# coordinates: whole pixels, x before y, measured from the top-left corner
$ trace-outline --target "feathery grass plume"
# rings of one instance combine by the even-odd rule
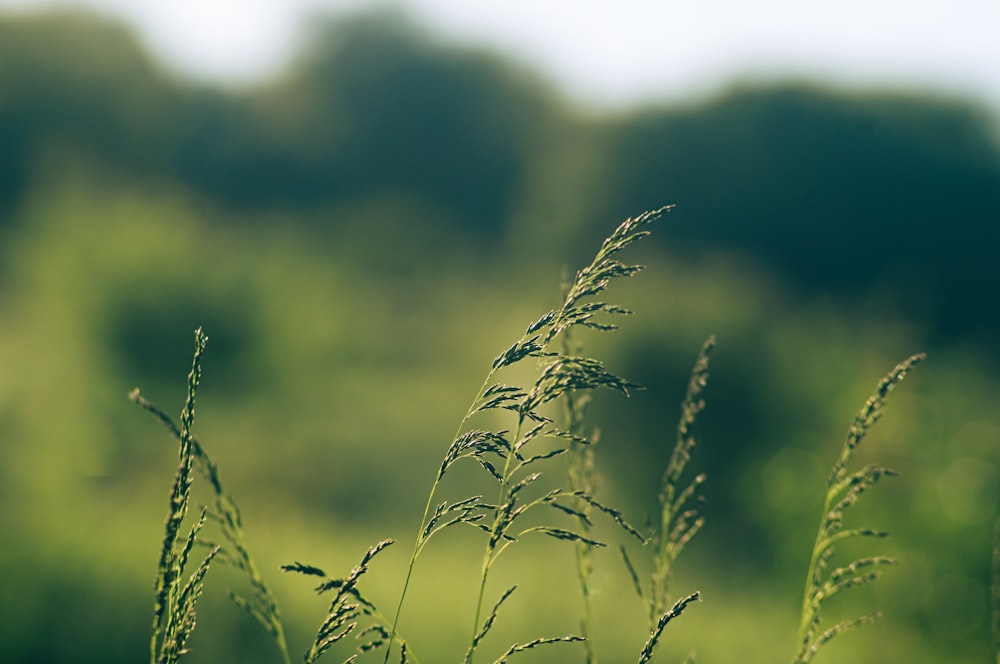
[[[172,664],[187,652],[186,643],[195,626],[195,606],[201,594],[204,576],[219,551],[217,547],[213,547],[186,583],[181,583],[190,553],[206,520],[204,512],[182,541],[180,535],[180,529],[187,513],[192,483],[192,469],[195,457],[192,430],[194,419],[196,394],[201,378],[201,363],[207,340],[202,328],[195,330],[195,350],[187,384],[186,400],[180,416],[181,425],[178,431],[180,461],[170,493],[170,503],[154,589],[154,605],[150,645],[150,664]]]
[[[606,370],[599,361],[558,351],[554,343],[560,335],[576,325],[599,330],[612,330],[616,326],[597,319],[599,314],[622,315],[630,312],[618,306],[595,300],[615,278],[632,276],[642,268],[622,263],[615,256],[630,244],[649,234],[647,227],[670,208],[662,208],[625,220],[603,243],[592,263],[578,272],[567,290],[563,303],[528,326],[524,334],[493,361],[485,379],[457,429],[429,493],[393,621],[384,661],[388,663],[392,644],[417,558],[434,535],[453,525],[471,525],[487,533],[479,590],[466,662],[472,663],[477,649],[493,621],[480,622],[489,570],[509,545],[528,533],[538,532],[555,538],[600,545],[582,533],[541,525],[519,530],[515,526],[521,516],[537,507],[550,507],[555,511],[578,513],[571,502],[582,497],[636,536],[643,538],[616,511],[599,504],[584,492],[561,488],[534,499],[528,497],[540,474],[534,468],[540,463],[569,452],[572,442],[586,443],[585,439],[556,425],[542,410],[545,405],[567,394],[602,387],[627,394],[636,386]],[[464,457],[476,460],[499,486],[496,503],[483,503],[478,496],[434,507],[437,491],[449,468]],[[513,429],[490,431],[466,428],[478,412],[506,410],[516,419]],[[534,378],[527,388],[496,381],[496,374],[531,357],[536,363]],[[556,442],[549,450],[537,451],[538,443],[545,439]],[[525,646],[515,646],[508,654],[524,651]],[[577,641],[567,636],[563,641]]]
[[[361,655],[384,646],[393,638],[400,640],[397,635],[391,635],[386,626],[388,622],[378,611],[374,604],[363,596],[357,587],[359,580],[368,570],[368,566],[372,559],[395,541],[386,539],[369,548],[358,565],[343,579],[327,577],[324,571],[317,567],[296,562],[282,567],[283,571],[318,577],[324,580],[314,589],[319,595],[335,590],[328,613],[318,629],[313,643],[303,658],[306,664],[311,664],[336,644],[354,633],[357,643],[354,653],[344,662],[353,662]],[[402,662],[417,661],[407,649],[405,643],[401,643]],[[358,631],[359,622],[366,617],[375,619],[372,624]]]
[[[995,522],[992,567],[992,632],[994,652],[996,664],[1000,664],[1000,517]]]
[[[841,633],[875,621],[881,614],[875,613],[839,623],[821,632],[821,609],[824,602],[844,590],[870,583],[881,576],[881,568],[896,563],[894,559],[882,556],[874,556],[857,559],[845,566],[829,571],[828,567],[837,543],[843,540],[859,537],[885,538],[889,533],[867,528],[843,529],[844,513],[857,502],[862,494],[869,490],[883,477],[896,475],[891,469],[871,465],[850,474],[848,467],[857,449],[869,430],[881,416],[889,393],[925,356],[919,353],[899,364],[879,382],[873,394],[854,418],[840,455],[831,470],[819,530],[812,553],[807,576],[798,638],[800,647],[792,664],[805,664],[811,661],[821,647]]]
[[[240,511],[233,497],[223,489],[217,465],[212,460],[196,437],[190,434],[189,439],[190,452],[197,467],[212,487],[214,495],[214,511],[206,512],[206,517],[219,524],[225,545],[216,545],[206,540],[201,542],[218,550],[216,556],[220,562],[226,563],[246,574],[252,593],[250,600],[230,590],[229,595],[232,601],[243,609],[274,638],[285,664],[291,663],[280,611],[274,597],[254,561],[246,544]],[[184,439],[181,431],[166,412],[142,396],[139,389],[135,388],[128,396],[132,401],[156,417],[178,442]]]
[[[537,357],[534,381],[528,389],[509,392],[517,395],[517,402],[504,404],[518,416],[513,434],[509,439],[510,451],[505,457],[496,507],[492,509],[492,525],[484,553],[473,636],[465,661],[471,663],[478,645],[492,623],[492,614],[480,631],[479,619],[490,569],[509,546],[527,533],[538,532],[588,548],[604,545],[589,536],[589,511],[595,507],[610,516],[630,533],[642,539],[641,534],[625,522],[620,513],[601,505],[579,486],[553,490],[541,498],[519,504],[521,492],[538,479],[540,473],[526,470],[532,463],[570,452],[573,446],[585,445],[591,442],[570,427],[561,429],[541,411],[542,406],[554,400],[570,398],[601,387],[624,393],[637,386],[607,371],[599,361],[579,355],[563,338],[562,352],[553,350],[555,340],[578,325],[602,331],[614,330],[616,326],[594,319],[597,313],[626,314],[630,312],[618,306],[589,300],[605,290],[613,278],[634,275],[640,268],[619,263],[613,256],[649,232],[643,227],[662,212],[658,211],[625,221],[603,244],[593,262],[578,273],[566,290],[562,307],[544,315],[527,329],[525,336],[494,361],[493,368],[501,368],[526,357]],[[533,507],[546,504],[560,511],[575,515],[587,532],[579,532],[551,526],[535,526],[519,531],[513,526],[517,518]],[[522,454],[528,445],[541,437],[560,438],[566,441],[551,451],[528,457]],[[582,636],[535,640],[532,644],[580,641]],[[501,659],[528,648],[514,645]],[[559,502],[561,497],[572,497],[569,502]]]

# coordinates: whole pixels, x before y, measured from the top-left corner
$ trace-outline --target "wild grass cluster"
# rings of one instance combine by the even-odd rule
[[[717,341],[711,336],[697,354],[676,426],[667,428],[658,517],[640,526],[600,496],[601,479],[594,452],[601,436],[587,415],[591,394],[598,389],[627,395],[641,387],[584,353],[578,331],[612,332],[629,311],[605,298],[613,282],[634,277],[642,268],[622,261],[621,253],[646,236],[669,207],[624,220],[601,245],[593,260],[564,285],[561,304],[537,318],[487,366],[486,375],[449,440],[430,483],[422,515],[409,541],[409,556],[399,596],[390,608],[379,607],[363,589],[366,575],[377,572],[379,554],[396,542],[388,538],[373,544],[347,574],[333,575],[310,563],[291,561],[280,569],[311,580],[330,608],[319,619],[313,640],[291,653],[277,599],[248,548],[236,499],[224,489],[218,468],[194,433],[196,400],[209,337],[199,328],[195,333],[195,349],[179,424],[135,389],[129,397],[161,422],[178,444],[179,460],[169,494],[168,511],[154,585],[150,641],[150,664],[171,664],[184,658],[197,623],[197,605],[213,567],[226,564],[246,576],[248,595],[230,594],[232,601],[274,639],[276,661],[420,662],[420,636],[407,633],[411,582],[420,572],[420,558],[442,532],[456,528],[472,529],[481,539],[478,582],[468,589],[475,606],[466,625],[467,646],[453,661],[503,664],[523,652],[541,648],[562,648],[559,661],[654,661],[658,646],[668,637],[683,644],[683,632],[671,625],[688,611],[712,609],[694,606],[702,598],[698,589],[678,593],[672,588],[676,561],[706,524],[701,508],[709,478],[692,466],[699,441],[695,432],[709,386],[709,359]],[[855,416],[830,472],[813,549],[802,553],[807,567],[798,635],[788,635],[789,662],[803,664],[813,661],[832,639],[878,619],[877,610],[827,626],[824,611],[830,599],[848,590],[874,583],[896,560],[878,553],[877,542],[889,533],[850,521],[853,508],[878,484],[896,472],[876,464],[854,469],[857,450],[883,413],[890,393],[925,357],[915,354],[888,372]],[[532,632],[503,648],[487,637],[505,614],[516,584],[497,592],[489,582],[499,560],[524,541],[539,536],[566,542],[579,586],[579,631],[571,633]],[[593,580],[596,548],[615,547],[646,617],[647,638],[630,652],[604,652],[595,630]],[[481,492],[454,499],[442,498],[442,488],[460,463],[479,468]],[[210,487],[213,501],[191,513],[191,487],[199,477]],[[993,585],[993,632],[1000,664],[1000,580]],[[839,561],[838,546],[870,539],[869,553]],[[596,520],[612,523],[618,541],[598,539]],[[993,578],[1000,579],[1000,525],[998,521]],[[696,644],[684,644],[687,663],[696,660]]]

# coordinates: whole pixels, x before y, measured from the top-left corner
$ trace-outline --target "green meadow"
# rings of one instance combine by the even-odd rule
[[[846,467],[864,489],[842,508],[837,527],[892,533],[839,539],[826,572],[878,557],[840,577],[885,573],[830,594],[819,631],[880,611],[881,618],[829,640],[812,662],[992,662],[999,633],[995,524],[1000,514],[1000,272],[994,256],[1000,237],[1000,148],[996,110],[920,91],[860,91],[807,81],[734,87],[682,103],[597,114],[576,106],[520,65],[423,34],[401,15],[380,12],[318,27],[291,68],[267,85],[235,90],[208,88],[166,72],[119,26],[77,14],[0,17],[0,651],[3,662],[169,662],[285,662],[274,637],[228,595],[261,600],[223,523],[211,517],[195,538],[182,581],[220,544],[205,576],[185,654],[160,656],[155,605],[179,456],[190,455],[192,485],[174,548],[180,551],[204,506],[219,516],[221,503],[190,440],[210,458],[242,519],[239,537],[280,611],[290,661],[307,660],[334,596],[313,591],[322,580],[280,567],[321,568],[327,580],[344,581],[378,541],[396,540],[374,556],[340,600],[390,633],[359,661],[391,661],[452,662],[498,660],[513,645],[585,633],[588,640],[541,644],[510,656],[514,662],[636,662],[661,616],[698,591],[665,626],[649,661],[758,663],[811,661],[800,653],[803,600],[831,510],[827,485],[847,439],[863,434]],[[628,269],[576,300],[567,295],[621,221],[674,204],[613,258]],[[927,358],[873,409],[880,421],[854,419],[885,376],[918,352]],[[663,496],[691,487],[677,538],[663,532]],[[512,527],[499,516],[512,493],[537,499],[561,491]],[[359,627],[322,651],[320,661],[345,661],[365,640]],[[128,397],[135,387],[177,424],[181,443]],[[454,443],[469,430],[492,432],[532,453],[488,449],[489,437],[474,437],[461,455]],[[707,338],[716,339],[704,380],[691,397],[692,369]],[[188,379],[197,328],[207,335],[196,396]],[[423,540],[440,501],[456,523]],[[474,406],[504,393],[518,397],[467,418]],[[585,302],[608,303],[591,318],[572,318]],[[543,374],[550,361],[595,357],[601,364],[570,363]],[[536,320],[547,346],[524,345]],[[476,639],[505,590],[515,585],[487,629]],[[535,466],[542,476],[513,491]]]

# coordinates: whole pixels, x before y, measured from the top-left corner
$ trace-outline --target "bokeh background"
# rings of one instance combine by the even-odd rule
[[[388,7],[362,3],[308,14],[295,32],[284,12],[252,14],[289,43],[252,42],[224,51],[226,28],[241,36],[240,7],[196,13],[180,28],[152,2],[91,7],[0,2],[0,651],[3,662],[134,662],[146,657],[153,581],[176,450],[166,432],[125,398],[132,387],[179,414],[196,325],[210,335],[196,429],[243,509],[249,541],[287,616],[293,652],[304,651],[326,607],[301,578],[283,578],[277,566],[299,560],[345,574],[379,538],[400,540],[372,566],[368,593],[388,610],[393,604],[426,493],[453,431],[495,355],[557,301],[562,272],[582,265],[621,218],[672,202],[678,206],[630,257],[649,269],[610,295],[636,312],[618,333],[584,340],[612,369],[648,387],[628,400],[601,396],[594,404],[602,498],[641,522],[654,512],[688,371],[704,337],[719,337],[694,466],[708,472],[706,526],[681,561],[673,585],[678,594],[701,588],[705,599],[669,629],[658,661],[678,661],[693,648],[704,662],[788,662],[793,654],[802,586],[827,474],[854,413],[883,374],[914,351],[930,357],[896,392],[858,462],[887,464],[902,473],[863,500],[850,522],[894,531],[893,539],[841,553],[886,552],[903,561],[874,586],[848,594],[831,606],[830,619],[883,608],[884,621],[833,643],[816,661],[981,663],[990,659],[989,596],[992,528],[1000,500],[1000,267],[1000,84],[972,66],[1000,62],[1000,51],[976,50],[976,37],[1000,22],[990,3],[953,3],[946,13],[905,6],[937,31],[917,61],[895,56],[889,35],[906,32],[907,16],[867,6],[867,41],[852,32],[823,43],[811,36],[834,31],[775,5],[755,58],[725,49],[757,24],[717,3],[692,12],[701,22],[661,23],[651,4],[622,6],[649,30],[615,42],[587,29],[621,27],[586,3],[535,15],[513,3],[490,28],[446,3]],[[469,632],[481,543],[475,533],[452,533],[435,540],[422,559],[402,627],[424,662],[458,661]],[[491,587],[497,595],[511,578],[521,584],[490,645],[577,630],[579,610],[568,545],[548,540],[513,550]],[[277,662],[277,650],[224,596],[240,577],[212,571],[188,662]],[[605,662],[633,661],[645,638],[644,612],[613,546],[597,556],[598,651]],[[782,42],[781,33],[845,56],[837,69]],[[529,652],[523,661],[576,661],[570,649]],[[590,42],[589,57],[574,64],[557,46]],[[698,44],[696,51],[656,50],[659,42]],[[528,25],[522,41],[500,35],[511,24]],[[472,474],[447,491],[474,490]]]

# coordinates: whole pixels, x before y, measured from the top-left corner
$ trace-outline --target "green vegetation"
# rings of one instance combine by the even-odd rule
[[[613,280],[634,275],[641,268],[619,262],[616,254],[650,233],[645,227],[665,212],[666,208],[625,220],[605,241],[591,264],[577,273],[560,307],[542,315],[495,361],[465,414],[435,476],[418,529],[395,614],[390,622],[360,590],[359,584],[372,559],[395,541],[386,538],[370,548],[346,578],[331,580],[321,568],[297,562],[283,566],[284,571],[323,578],[317,593],[333,592],[329,610],[303,660],[310,664],[354,634],[357,644],[347,646],[345,663],[382,649],[387,663],[398,641],[401,662],[419,662],[412,645],[399,631],[400,618],[417,560],[431,538],[454,526],[471,526],[487,535],[478,587],[472,635],[463,661],[471,664],[517,586],[506,589],[481,621],[489,573],[504,552],[534,532],[574,543],[583,603],[584,633],[593,634],[593,599],[589,587],[594,571],[591,551],[606,544],[591,538],[594,511],[610,517],[626,533],[655,548],[649,595],[649,635],[638,656],[639,664],[651,661],[667,626],[701,595],[697,591],[670,604],[668,584],[679,554],[705,523],[696,506],[689,506],[706,478],[701,473],[683,485],[681,480],[696,444],[691,428],[705,405],[701,395],[707,383],[709,355],[716,342],[710,337],[698,355],[682,406],[676,441],[661,484],[661,520],[650,539],[628,524],[621,512],[598,502],[593,492],[597,480],[590,448],[596,441],[580,434],[587,393],[601,387],[626,394],[639,386],[609,372],[600,361],[580,355],[569,334],[573,327],[609,331],[618,327],[596,316],[631,314],[623,307],[592,299],[603,294]],[[195,333],[196,347],[179,429],[163,411],[133,391],[129,397],[157,417],[180,443],[180,465],[175,476],[156,582],[150,664],[173,664],[181,659],[195,625],[195,607],[211,562],[219,555],[247,574],[258,607],[232,592],[230,596],[274,637],[285,663],[290,661],[281,618],[276,602],[249,555],[235,501],[223,492],[217,469],[193,434],[194,408],[206,338],[200,327]],[[823,604],[845,589],[864,586],[881,576],[881,567],[897,562],[885,556],[866,556],[828,572],[835,546],[855,538],[884,538],[888,533],[870,528],[844,529],[845,513],[882,478],[896,473],[873,464],[853,473],[848,469],[864,438],[882,415],[889,393],[925,356],[917,354],[895,367],[880,383],[855,418],[829,478],[819,533],[811,555],[794,664],[808,663],[835,636],[876,620],[878,613],[840,622],[820,633]],[[500,486],[497,500],[489,504],[478,495],[434,504],[447,472],[463,458],[473,460]],[[216,500],[212,521],[220,523],[225,545],[202,541],[208,512],[204,510],[178,549],[180,527],[185,519],[196,461],[213,488]],[[584,642],[585,662],[598,661],[594,638],[569,634],[514,643],[494,660],[498,664],[538,646]],[[540,469],[562,456],[569,456],[568,484],[539,493]],[[513,431],[469,428],[474,418],[506,410],[516,418]],[[495,381],[527,360],[535,363],[528,388]],[[182,576],[196,542],[209,547],[209,553],[182,586]],[[520,525],[535,508],[549,508],[550,516],[525,527]],[[564,426],[546,414],[550,402],[563,402]],[[624,546],[620,547],[637,592],[644,591]],[[564,528],[554,516],[571,516],[580,529]]]
[[[840,622],[822,632],[818,632],[822,622],[822,605],[830,598],[847,589],[865,585],[879,578],[883,566],[895,564],[896,560],[882,556],[861,557],[845,566],[828,571],[828,566],[835,552],[834,544],[853,538],[864,537],[882,538],[888,536],[887,532],[866,528],[843,529],[845,512],[856,505],[861,495],[869,490],[882,478],[896,474],[891,469],[870,465],[859,471],[848,474],[848,466],[868,431],[881,416],[888,394],[924,356],[915,355],[899,365],[878,384],[874,393],[855,417],[840,455],[831,472],[820,527],[810,561],[799,633],[800,648],[794,664],[805,664],[811,661],[820,648],[841,633],[874,621],[879,614],[872,614],[853,620]]]
[[[1000,170],[996,110],[922,91],[833,88],[817,80],[725,89],[696,100],[597,114],[560,97],[549,83],[495,55],[441,42],[398,14],[383,12],[319,23],[297,61],[267,84],[237,90],[213,88],[166,73],[126,29],[91,16],[41,13],[0,16],[0,578],[0,649],[6,662],[130,662],[150,650],[152,574],[161,562],[168,468],[180,468],[178,452],[121,393],[140,383],[139,403],[184,406],[191,329],[209,331],[195,430],[188,514],[166,556],[166,602],[155,651],[189,649],[184,662],[280,662],[279,632],[294,662],[348,610],[362,623],[318,660],[331,660],[369,624],[390,630],[430,485],[491,359],[544,312],[559,309],[560,268],[588,264],[610,221],[669,201],[677,204],[651,238],[627,249],[646,273],[614,283],[614,302],[637,313],[612,336],[577,325],[549,350],[599,359],[609,372],[647,389],[569,394],[548,404],[547,416],[575,438],[519,496],[561,488],[612,506],[650,541],[644,545],[579,495],[558,501],[579,516],[540,504],[512,527],[558,526],[606,547],[533,534],[508,547],[489,569],[476,635],[507,588],[517,585],[475,651],[477,663],[537,636],[580,635],[589,641],[540,647],[514,655],[522,661],[633,661],[669,608],[698,590],[701,598],[656,641],[656,661],[772,663],[795,655],[806,573],[840,432],[878,377],[902,357],[925,349],[931,359],[892,396],[890,411],[853,455],[850,468],[891,467],[900,473],[847,510],[845,526],[892,530],[893,537],[840,539],[827,572],[873,555],[898,560],[881,579],[825,600],[817,633],[879,609],[879,624],[827,642],[813,662],[991,662],[992,527],[1000,500],[997,262]],[[438,531],[415,563],[390,661],[398,660],[403,636],[423,663],[460,660],[469,648],[488,535],[472,524]],[[695,352],[711,332],[717,336],[706,408],[681,438],[700,441],[675,469],[677,407],[684,402]],[[430,509],[478,495],[492,505],[502,488],[474,458],[450,465]],[[197,607],[197,626],[181,647],[191,575],[217,544]],[[495,408],[475,415],[466,431],[514,432],[517,413]],[[382,617],[339,591],[372,545],[392,536],[354,586]],[[536,360],[526,357],[495,382],[531,389]],[[181,575],[174,571],[203,508],[207,517]]]

